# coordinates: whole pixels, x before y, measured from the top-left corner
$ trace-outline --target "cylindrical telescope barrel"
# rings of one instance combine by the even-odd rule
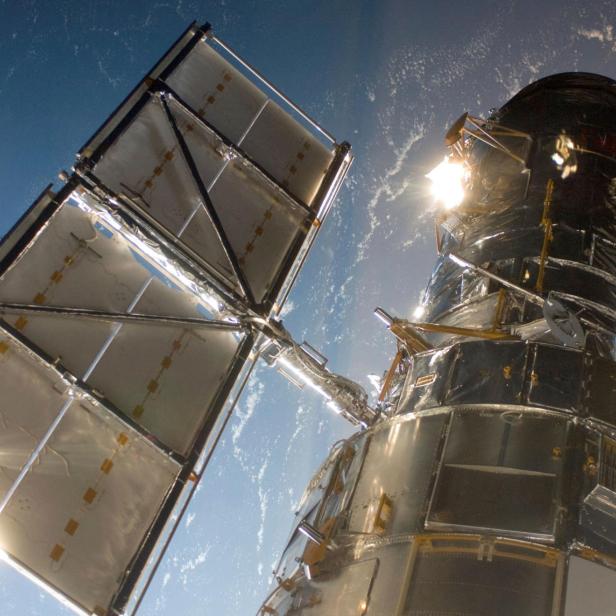
[[[391,389],[387,416],[367,430],[336,446],[305,492],[295,526],[305,521],[336,548],[322,549],[295,530],[276,570],[279,584],[261,608],[263,614],[349,615],[588,616],[616,613],[616,191],[616,81],[580,72],[547,77],[525,88],[486,121],[464,116],[457,127],[460,137],[448,135],[456,159],[466,167],[468,180],[463,202],[439,217],[439,258],[423,299],[425,328],[417,326],[429,349],[410,348],[398,369],[400,386]],[[384,315],[402,331],[415,325]]]

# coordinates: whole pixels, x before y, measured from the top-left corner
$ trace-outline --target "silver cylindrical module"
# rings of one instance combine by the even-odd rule
[[[384,316],[405,352],[396,370],[399,386],[390,389],[381,421],[335,447],[304,493],[294,530],[276,571],[278,584],[261,608],[261,614],[349,615],[590,616],[616,612],[616,243],[616,81],[580,72],[548,76],[524,89],[486,120],[462,118],[449,140],[458,162],[467,168],[466,191],[461,204],[438,217],[439,258],[423,298],[423,325]],[[322,542],[311,541],[297,529],[302,521],[321,534]],[[424,348],[416,346],[418,331]]]

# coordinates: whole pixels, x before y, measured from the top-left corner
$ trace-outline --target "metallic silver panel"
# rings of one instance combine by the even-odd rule
[[[361,473],[354,492],[349,511],[348,530],[353,533],[375,533],[388,535],[415,532],[421,528],[431,485],[432,474],[436,464],[436,458],[447,415],[443,414],[390,424],[387,429],[380,429],[371,437]],[[383,530],[374,525],[381,499],[384,495],[392,502],[392,511]]]
[[[230,140],[237,143],[248,127],[252,119],[268,97],[247,78],[218,53],[205,41],[200,41],[173,71],[166,81],[176,91],[181,95],[192,108],[201,113],[203,117],[216,127]]]
[[[248,156],[262,167],[279,183],[306,204],[312,203],[333,157],[333,153],[275,102],[268,99],[268,95],[253,83],[209,45],[207,40],[199,43],[169,76],[166,81],[198,114],[232,142],[241,146]]]
[[[581,558],[574,556],[570,557],[566,587],[566,599],[564,616],[608,616],[613,613],[616,602],[616,571]]]
[[[138,263],[130,245],[112,229],[101,224],[96,217],[84,213],[74,201],[69,200],[61,207],[20,258],[0,280],[0,297],[2,301],[30,304],[66,305],[120,312],[127,311],[133,299],[151,276],[148,270]],[[109,323],[47,317],[28,317],[16,315],[5,319],[12,325],[53,357],[62,357],[64,364],[76,375],[83,376],[99,350],[111,333],[113,325]]]
[[[289,594],[281,595],[280,600],[276,596],[274,613],[280,616],[302,615],[309,616],[331,616],[332,605],[336,606],[336,614],[342,616],[355,616],[366,614],[370,600],[370,592],[379,567],[379,559],[370,559],[357,562],[353,562],[334,571],[329,571],[321,574],[312,580],[303,580],[293,592]],[[344,600],[340,600],[343,594]]]
[[[233,152],[211,131],[190,116],[171,99],[169,105],[182,132],[230,245],[257,301],[261,301],[276,282],[285,260],[297,238],[307,231],[307,213],[265,176]],[[151,217],[172,235],[179,238],[211,267],[218,277],[237,292],[239,283],[206,210],[206,206],[177,142],[160,101],[156,97],[147,103],[94,169],[96,176],[109,188],[128,197],[146,216]]]
[[[34,466],[19,487],[0,516],[0,547],[13,558],[35,571],[48,583],[60,589],[90,613],[106,607],[119,587],[124,574],[179,471],[179,467],[142,437],[128,431],[116,418],[84,402],[74,401]]]
[[[551,616],[555,567],[553,561],[538,562],[537,554],[530,551],[526,555],[522,553],[496,551],[487,544],[484,549],[476,549],[472,543],[437,537],[434,542],[426,541],[420,548],[413,566],[409,590],[401,616],[417,616],[421,614],[485,614],[505,616]]]
[[[214,398],[230,371],[243,335],[193,326],[189,328],[170,324],[116,323],[71,317],[9,314],[5,318],[10,325],[53,358],[59,357],[68,369],[100,392],[129,417],[146,428],[164,443],[182,454],[187,454]],[[33,243],[0,281],[0,300],[30,304],[87,308],[108,311],[207,318],[212,316],[211,309],[194,290],[180,287],[181,282],[151,260],[124,236],[121,229],[116,229],[93,213],[85,211],[69,199],[58,211]]]
[[[545,286],[555,292],[582,298],[612,309],[616,309],[616,279],[613,275],[598,268],[565,260],[550,258],[545,266]],[[539,259],[526,259],[524,277],[531,284],[535,281],[539,270]]]
[[[592,243],[590,264],[594,266],[610,272],[616,275],[616,242],[613,241],[595,234]]]
[[[0,334],[0,385],[4,401],[0,415],[2,429],[0,433],[0,499],[4,498],[22,468],[56,417],[59,410],[66,401],[66,394],[69,384],[56,373],[39,361],[22,346],[14,342],[7,336]],[[34,413],[26,413],[23,409],[37,409]]]
[[[408,374],[396,412],[400,414],[419,411],[440,406],[444,403],[445,397],[450,385],[450,375],[457,353],[457,347],[452,347],[416,354],[413,359],[412,368]]]
[[[528,391],[527,400],[529,404],[579,412],[582,404],[581,397],[583,366],[584,357],[581,352],[560,347],[537,344],[533,346],[533,354],[530,366],[530,374],[528,380]]]
[[[592,418],[612,426],[616,426],[616,364],[610,360],[596,356],[588,359],[585,387],[586,394],[584,401],[585,410]]]
[[[274,296],[310,227],[314,213],[330,203],[332,190],[337,191],[339,165],[337,146],[323,145],[313,130],[309,130],[293,117],[293,106],[272,91],[264,90],[213,48],[206,36],[191,47],[186,56],[146,92],[96,151],[90,152],[91,165],[79,169],[127,200],[145,218],[181,240],[190,257],[200,258],[219,284],[245,298],[249,304],[276,300]],[[270,96],[284,104],[279,106]]]
[[[567,423],[561,419],[549,416],[514,413],[457,412],[453,417],[426,524],[428,528],[492,529],[498,532],[553,540],[559,513],[560,495],[559,479],[563,471],[563,454],[566,445]]]
[[[599,483],[584,500],[582,511],[582,516],[583,524],[593,533],[613,543],[616,535],[616,493]]]
[[[475,403],[518,404],[521,400],[522,389],[525,377],[527,347],[524,343],[510,342],[476,341],[460,345],[449,391],[446,396],[446,404],[471,404]]]
[[[611,390],[606,384],[616,372],[616,365],[611,361],[591,357],[578,351],[550,344],[521,341],[467,341],[414,355],[396,410],[396,414],[421,411],[442,406],[452,406],[466,404],[522,404],[544,408],[551,408],[579,414],[589,410],[593,416],[604,416],[603,421],[610,421],[611,405],[603,399]]]
[[[260,163],[280,184],[307,204],[312,204],[325,174],[333,158],[332,152],[276,104],[272,102],[265,109],[247,135],[243,143],[243,148],[252,159]]]
[[[330,456],[313,477],[301,500],[290,538],[277,566],[276,573],[279,577],[285,578],[291,575],[300,565],[309,541],[298,529],[300,522],[306,521],[318,530],[327,533],[332,532],[335,524],[346,527],[350,511],[350,505],[369,447],[369,437],[367,432],[342,443]]]
[[[583,469],[589,480],[586,484],[592,481],[592,489],[584,491],[586,495],[582,503],[580,514],[581,535],[580,540],[598,549],[613,555],[616,551],[616,441],[604,435],[600,437],[596,434],[594,438],[600,441],[598,460],[596,454],[589,453],[586,458]]]

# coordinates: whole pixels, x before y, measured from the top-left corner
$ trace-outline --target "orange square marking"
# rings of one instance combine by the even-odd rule
[[[63,277],[63,274],[59,271],[54,271],[52,275],[51,276],[51,280],[56,283],[59,283]]]
[[[86,503],[91,504],[94,500],[96,497],[97,493],[94,489],[90,488],[88,488],[84,494],[83,499]]]
[[[138,405],[133,409],[132,416],[138,419],[139,418],[143,415],[144,411],[144,407],[142,405]]]
[[[127,444],[129,439],[127,435],[123,432],[118,435],[116,439],[120,446],[123,446]]]
[[[221,92],[224,91],[225,87],[222,83],[218,83],[220,84],[217,84],[216,89]]]
[[[56,562],[60,560],[65,550],[65,549],[62,545],[56,544],[52,550],[50,554],[50,558]]]
[[[19,330],[23,330],[27,324],[28,323],[28,319],[24,316],[20,316],[15,323],[15,328]]]
[[[172,363],[172,358],[169,356],[165,356],[161,362],[162,367],[166,369],[170,367]]]
[[[77,530],[79,526],[79,523],[75,520],[71,518],[67,523],[64,530],[68,534],[72,536],[74,535]]]
[[[172,344],[172,348],[175,350],[179,350],[181,347],[181,340],[177,339],[179,340],[174,340]]]
[[[147,388],[150,393],[155,393],[158,388],[158,382],[155,380],[151,380],[148,384]]]
[[[224,76],[224,80],[228,82],[228,80],[229,82],[232,78],[231,74],[227,73],[225,73]]]
[[[5,342],[0,342],[0,354],[2,354],[6,353],[9,349],[9,345]]]
[[[46,299],[45,295],[41,293],[37,293],[33,300],[35,304],[36,304],[40,305],[44,303]]]
[[[105,459],[101,465],[100,469],[103,473],[108,474],[111,470],[113,466],[113,462],[109,459]]]

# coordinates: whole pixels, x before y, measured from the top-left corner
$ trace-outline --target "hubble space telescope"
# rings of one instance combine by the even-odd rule
[[[616,565],[616,140],[616,81],[584,72],[550,76],[528,86],[485,120],[463,114],[445,135],[451,154],[429,175],[441,205],[436,222],[438,259],[414,322],[376,311],[393,336],[398,351],[382,385],[377,421],[334,448],[304,493],[294,528],[276,571],[276,586],[261,608],[261,614],[544,616],[596,616],[616,613],[613,583]]]
[[[0,378],[3,393],[0,490],[0,557],[80,613],[107,616],[136,613],[256,361],[261,359],[322,395],[326,405],[358,427],[355,435],[335,445],[307,488],[260,615],[349,616],[489,615],[564,616],[603,614],[613,610],[605,585],[616,565],[616,81],[584,73],[557,74],[530,85],[485,120],[464,113],[446,134],[449,155],[431,175],[440,207],[436,222],[438,260],[414,322],[376,309],[391,336],[394,358],[374,407],[360,386],[329,371],[317,350],[294,341],[277,317],[353,160],[349,144],[334,139],[205,26],[192,24],[80,151],[73,172],[58,193],[47,188],[0,244]]]

